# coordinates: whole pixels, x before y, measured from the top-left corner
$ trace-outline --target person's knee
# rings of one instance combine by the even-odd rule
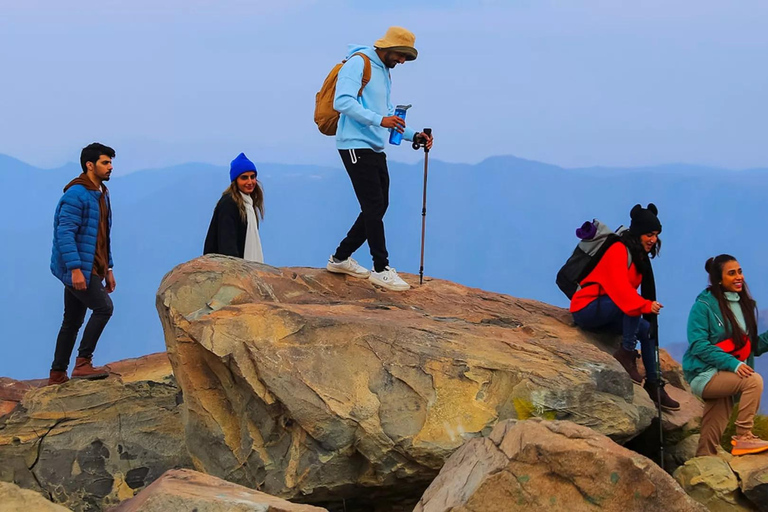
[[[753,374],[748,377],[746,382],[746,386],[758,390],[761,394],[764,386],[762,377],[756,370]]]
[[[388,206],[386,202],[382,199],[376,199],[378,200],[370,201],[363,209],[364,215],[379,219],[383,218]]]
[[[65,328],[78,329],[84,324],[85,315],[67,315],[65,312],[62,323],[62,327]]]
[[[113,313],[113,303],[110,299],[103,304],[93,310],[93,314],[105,317],[111,317]]]

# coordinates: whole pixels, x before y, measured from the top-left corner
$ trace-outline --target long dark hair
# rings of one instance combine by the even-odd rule
[[[647,257],[654,258],[660,254],[662,243],[661,238],[657,236],[657,241],[649,253],[647,253],[641,243],[639,236],[632,234],[628,229],[619,234],[622,241],[629,249],[634,261],[644,261]]]
[[[246,206],[239,189],[237,185],[237,180],[233,180],[230,185],[223,193],[222,195],[230,195],[237,206],[240,213],[241,219],[245,223],[247,219],[247,215]],[[250,195],[253,201],[253,207],[256,214],[257,226],[261,217],[262,220],[264,216],[264,194],[260,182],[256,179],[256,185],[253,192]]]
[[[747,327],[748,333],[743,333],[728,303],[721,285],[724,265],[731,261],[736,261],[736,257],[726,254],[722,254],[710,259],[705,262],[705,270],[708,274],[710,284],[707,288],[717,300],[726,324],[726,331],[731,337],[737,349],[742,349],[745,343],[742,335],[747,334],[753,343],[757,341],[757,326],[756,303],[749,292],[746,281],[744,281],[742,289],[738,294],[740,298],[739,302]]]

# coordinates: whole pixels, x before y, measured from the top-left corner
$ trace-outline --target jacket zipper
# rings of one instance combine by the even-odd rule
[[[724,328],[724,324],[720,318],[717,314],[710,306],[707,302],[703,301],[704,300],[697,299],[697,301],[705,305],[713,314],[716,318],[720,326]]]

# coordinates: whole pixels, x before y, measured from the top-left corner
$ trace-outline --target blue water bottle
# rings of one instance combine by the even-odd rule
[[[403,137],[402,133],[391,127],[390,132],[389,143],[395,145],[400,145]],[[397,105],[394,115],[404,120],[406,116],[406,111],[413,105],[409,104],[407,105]]]

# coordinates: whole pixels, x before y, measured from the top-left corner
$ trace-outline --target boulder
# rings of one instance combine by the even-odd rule
[[[13,482],[23,487],[40,492],[52,500],[76,511],[99,510],[129,498],[168,469],[193,466],[186,448],[179,396],[167,356],[163,353],[109,365],[113,375],[102,381],[73,380],[60,386],[40,387],[30,386],[11,413],[0,418],[0,481]]]
[[[669,432],[680,431],[687,432],[698,431],[703,413],[703,402],[698,398],[689,392],[668,383],[665,389],[672,398],[680,403],[680,410],[672,412],[663,412],[662,416],[664,429]]]
[[[574,328],[569,312],[552,306],[432,279],[402,294],[374,288],[368,281],[308,268],[276,268],[222,256],[205,256],[179,266],[165,276],[157,293],[157,307],[164,328],[167,350],[185,398],[187,444],[198,470],[285,498],[300,496],[317,504],[329,496],[371,495],[373,487],[385,493],[416,493],[417,498],[450,455],[467,439],[488,433],[499,420],[535,417],[568,420],[590,427],[618,441],[628,440],[647,428],[656,412],[645,391],[633,385],[616,360],[596,346],[594,336]],[[415,285],[416,277],[404,273],[405,279]]]
[[[326,509],[313,506],[296,504],[204,474],[190,470],[169,470],[133,498],[114,508],[109,512],[158,512],[181,511],[220,512],[327,512]]]
[[[671,471],[684,464],[689,460],[695,458],[700,436],[700,434],[692,434],[671,446],[666,453],[667,457],[665,461],[667,471]]]
[[[47,379],[40,379],[24,381],[19,381],[6,377],[0,377],[0,418],[9,414],[15,410],[19,405],[24,395],[31,390],[41,387],[47,384]]]
[[[675,471],[674,477],[687,493],[698,502],[706,506],[710,512],[745,511],[754,510],[750,504],[741,494],[737,478],[726,461],[718,456],[704,456],[691,459]]]
[[[733,457],[730,462],[731,469],[735,472],[739,479],[739,486],[743,493],[759,511],[768,511],[768,453]]]
[[[46,499],[40,494],[34,491],[23,489],[14,484],[5,482],[0,482],[0,511],[11,512],[17,511],[40,512],[68,512],[71,510],[59,505],[55,504]]]
[[[470,440],[450,457],[438,476],[423,495],[414,512],[507,512],[541,510],[648,512],[656,511],[701,512],[707,510],[687,496],[671,477],[648,459],[620,446],[605,436],[585,427],[569,422],[534,420],[522,421],[509,420],[498,424],[488,437]]]

